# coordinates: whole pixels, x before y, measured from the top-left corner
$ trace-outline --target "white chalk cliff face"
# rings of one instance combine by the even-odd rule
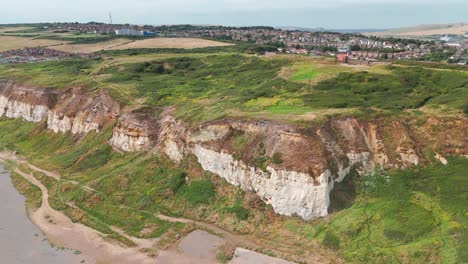
[[[179,163],[184,157],[186,153],[187,145],[186,147],[185,137],[188,132],[185,127],[182,123],[177,121],[174,117],[167,113],[163,113],[161,118],[159,121],[159,125],[160,129],[158,135],[158,140],[157,149],[161,152],[165,154],[174,162]]]
[[[149,151],[152,148],[157,140],[156,136],[158,132],[158,108],[143,107],[141,108],[136,108],[125,112],[118,118],[118,122],[114,127],[112,136],[109,142],[114,148],[127,152]]]
[[[38,105],[30,104],[19,101],[9,99],[4,96],[0,96],[0,116],[4,116],[10,118],[21,118],[27,121],[32,122],[39,122],[44,119],[48,117],[49,108],[44,105]]]
[[[400,158],[390,161],[386,153],[388,149],[384,146],[375,125],[367,123],[360,124],[356,119],[335,120],[329,124],[312,132],[304,133],[291,128],[269,122],[254,122],[244,124],[236,122],[216,123],[201,128],[190,135],[189,140],[194,145],[189,149],[197,158],[203,169],[216,174],[244,190],[255,192],[262,200],[271,205],[275,212],[282,215],[297,215],[307,220],[327,215],[330,204],[330,193],[333,189],[335,183],[340,182],[350,173],[352,168],[362,173],[374,166],[390,167],[415,165],[419,161],[417,151],[412,147],[410,138],[405,131],[401,132],[407,147],[392,149]],[[268,165],[264,171],[239,158],[239,151],[236,158],[232,155],[233,150],[223,142],[228,142],[233,134],[245,133],[254,142],[261,140],[264,147],[264,154],[270,157],[276,152],[282,154],[283,162],[279,165]],[[241,151],[241,155],[245,156],[245,152],[252,151],[255,145]]]
[[[48,115],[47,124],[47,128],[57,133],[65,133],[70,131],[72,134],[87,133],[92,131],[99,132],[99,123],[93,122],[91,118],[87,117],[84,113],[80,113],[74,117],[69,117],[63,114],[54,111],[50,111]]]
[[[104,125],[109,123],[119,115],[119,105],[108,96],[103,94],[95,95],[86,95],[78,88],[72,89],[59,96],[57,106],[49,112],[48,118],[47,127],[56,133],[63,133],[70,132],[73,134],[84,134],[93,131],[98,133]]]
[[[112,137],[109,142],[112,145],[123,151],[130,152],[144,151],[150,149],[152,145],[152,143],[149,137],[145,136],[133,136],[121,131],[115,130],[114,129]]]
[[[330,170],[326,170],[315,179],[310,174],[293,171],[275,169],[268,166],[265,171],[246,165],[244,162],[236,160],[229,154],[217,152],[203,147],[197,144],[193,149],[193,153],[197,158],[203,169],[217,174],[235,186],[240,186],[242,190],[255,192],[262,200],[271,205],[274,211],[279,214],[288,216],[297,215],[307,220],[327,215],[330,202],[330,193],[333,188],[334,182],[340,182],[350,171],[351,166],[357,163],[367,162],[369,153],[350,154],[350,167],[342,168],[339,169],[337,178],[332,174]]]

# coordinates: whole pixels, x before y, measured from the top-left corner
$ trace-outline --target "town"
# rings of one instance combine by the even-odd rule
[[[116,38],[129,38],[133,39],[158,37],[165,38],[197,38],[236,43],[246,43],[266,47],[267,51],[279,53],[298,54],[308,56],[323,56],[336,57],[338,62],[352,64],[370,64],[377,61],[410,60],[442,61],[450,63],[467,64],[468,58],[468,35],[456,38],[448,36],[442,36],[435,40],[403,38],[381,37],[351,33],[328,32],[324,31],[314,32],[295,30],[287,30],[264,26],[248,27],[207,26],[185,25],[165,25],[161,26],[118,24],[90,22],[88,23],[54,23],[32,24],[30,26],[52,33],[94,34],[98,36],[105,36],[104,40]],[[54,59],[67,57],[71,55],[58,51],[54,52],[34,49],[27,49],[21,52],[17,51],[11,51],[0,54],[0,63],[17,63],[43,60],[47,58]],[[96,56],[88,54],[77,54],[74,56],[83,57]]]
[[[192,37],[252,43],[259,45],[268,45],[277,47],[278,51],[287,53],[337,56],[340,50],[347,54],[346,59],[341,62],[364,61],[391,60],[397,59],[402,60],[431,60],[431,54],[436,53],[443,59],[449,62],[467,64],[468,39],[466,34],[462,39],[456,39],[443,35],[438,41],[430,40],[393,38],[383,38],[358,34],[331,32],[311,32],[295,30],[284,30],[266,26],[249,27],[201,26],[187,25],[139,26],[135,25],[95,23],[91,22],[86,24],[74,23],[57,23],[48,25],[52,28],[59,30],[75,30],[83,33],[106,34],[113,34],[123,36],[154,36],[188,38]]]

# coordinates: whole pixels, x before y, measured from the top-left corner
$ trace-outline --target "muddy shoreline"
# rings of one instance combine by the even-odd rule
[[[36,264],[48,263],[52,264],[75,263],[82,263],[80,262],[87,259],[77,251],[71,249],[59,248],[51,245],[49,240],[37,226],[32,221],[29,216],[29,212],[25,206],[25,198],[17,191],[12,182],[10,172],[5,169],[0,163],[0,209],[1,213],[0,224],[0,260],[2,263],[17,264]]]
[[[56,263],[93,263],[99,264],[116,263],[128,264],[165,263],[193,264],[198,263],[213,264],[218,263],[216,256],[220,248],[228,243],[238,244],[242,239],[240,235],[235,235],[211,225],[184,218],[175,218],[162,215],[157,216],[168,221],[188,223],[205,229],[218,231],[223,237],[211,234],[205,231],[196,229],[165,250],[160,251],[154,256],[144,252],[148,249],[154,248],[159,239],[142,239],[130,236],[116,227],[109,227],[115,232],[135,243],[136,247],[127,247],[114,240],[108,239],[105,234],[79,223],[74,223],[63,213],[52,208],[48,201],[49,194],[47,188],[31,174],[20,170],[17,164],[26,164],[33,171],[39,171],[56,180],[60,180],[59,174],[41,169],[30,164],[24,159],[10,152],[0,152],[0,165],[8,160],[16,164],[10,170],[23,178],[40,189],[42,194],[40,208],[28,210],[29,223],[40,229],[46,236],[50,242],[61,247],[68,248],[75,254],[68,259]],[[232,262],[246,264],[251,262],[234,257]],[[242,241],[242,244],[257,246],[256,244],[249,241]],[[257,253],[261,257],[255,256],[250,258],[257,259],[261,264],[262,257]],[[20,195],[12,184],[11,188],[16,194]],[[23,202],[19,207],[24,210],[24,197]],[[33,262],[17,262],[21,263],[35,263]],[[41,263],[55,263],[42,261]],[[80,252],[78,257],[75,253]]]

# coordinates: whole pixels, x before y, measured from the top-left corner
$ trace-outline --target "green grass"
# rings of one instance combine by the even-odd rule
[[[28,207],[35,208],[39,208],[41,205],[41,195],[42,197],[41,191],[39,188],[32,184],[21,176],[16,173],[11,173],[11,178],[12,182],[15,187],[26,199],[26,204]]]
[[[115,61],[111,59],[85,60],[67,60],[42,63],[0,66],[0,78],[14,79],[32,85],[60,88],[81,85],[92,91],[104,90],[122,104],[143,103],[147,105],[160,107],[177,106],[176,116],[190,123],[198,123],[231,116],[253,116],[261,114],[273,119],[290,120],[290,116],[327,109],[349,109],[351,114],[355,108],[389,110],[399,114],[403,110],[424,107],[461,112],[466,99],[464,93],[468,88],[468,74],[464,71],[402,66],[390,66],[385,69],[358,71],[338,65],[328,64],[321,65],[307,64],[297,68],[293,62],[284,57],[266,59],[237,53],[224,54],[207,54],[161,54],[160,59],[148,60],[144,62],[125,62],[125,56]],[[289,81],[278,76],[283,68],[292,66],[296,71]],[[301,82],[297,80],[316,79],[315,83]],[[141,55],[134,58],[144,59]]]
[[[62,174],[62,180],[56,181],[39,173],[34,174],[49,189],[51,206],[63,211],[75,221],[81,222],[111,236],[117,237],[108,226],[117,226],[132,236],[143,237],[159,237],[170,230],[181,230],[185,225],[163,221],[155,216],[159,213],[175,216],[181,216],[206,221],[213,221],[230,230],[239,230],[243,232],[252,228],[275,233],[287,230],[299,238],[322,243],[326,247],[338,251],[345,260],[358,263],[425,263],[429,262],[444,263],[466,263],[466,203],[467,195],[466,177],[467,159],[451,157],[447,166],[436,164],[423,168],[418,167],[386,173],[378,171],[373,175],[351,177],[349,182],[335,186],[340,195],[333,196],[332,203],[341,203],[329,217],[309,223],[289,218],[272,221],[281,224],[284,230],[272,225],[264,207],[250,206],[245,194],[221,180],[213,181],[209,174],[193,175],[189,171],[197,171],[195,164],[187,160],[180,165],[174,164],[160,156],[136,154],[122,154],[110,151],[106,142],[112,133],[108,128],[98,134],[91,133],[77,142],[69,135],[57,134],[44,130],[44,124],[34,124],[2,118],[0,122],[0,148],[14,149],[34,163],[49,170],[57,170]],[[256,154],[260,168],[264,163],[264,150],[259,145]],[[25,192],[39,202],[37,192],[26,185]],[[241,146],[246,144],[241,134],[232,138]],[[140,233],[149,226],[154,228],[148,235]],[[70,208],[69,203],[74,204],[78,209]],[[190,180],[188,184],[184,181],[187,176]],[[94,190],[85,189],[85,185]],[[275,157],[271,162],[281,158]]]
[[[70,134],[55,134],[44,129],[44,123],[33,124],[13,119],[0,118],[0,149],[17,150],[19,154],[43,168],[60,172],[63,180],[57,181],[40,173],[33,173],[49,189],[51,205],[56,209],[62,210],[75,221],[84,223],[106,234],[115,235],[108,226],[116,226],[133,236],[139,237],[142,230],[149,226],[154,228],[146,237],[158,237],[170,230],[181,230],[185,224],[167,222],[156,217],[157,213],[199,219],[209,219],[222,215],[227,221],[238,217],[223,209],[233,207],[238,199],[243,199],[236,194],[235,188],[230,188],[226,182],[218,182],[215,186],[209,179],[209,174],[199,176],[186,185],[187,166],[194,167],[191,161],[182,166],[175,164],[160,156],[139,154],[122,154],[111,151],[106,141],[111,137],[111,126],[98,134],[90,133],[78,142]],[[223,197],[216,192],[215,188],[228,188],[223,193],[233,193],[228,197]],[[30,172],[30,168],[21,165],[22,170]],[[71,208],[68,204],[74,204],[78,209]],[[242,225],[231,229],[243,228]],[[78,182],[74,185],[69,181]]]
[[[227,211],[225,212],[231,213],[236,215],[237,219],[241,220],[245,220],[248,218],[250,211],[242,206],[241,200],[238,200],[233,206],[225,209]]]
[[[290,79],[294,81],[306,81],[311,80],[318,76],[320,73],[318,69],[312,65],[308,65],[298,69],[291,75]]]
[[[431,165],[426,168],[415,168],[394,171],[385,176],[382,172],[372,175],[368,175],[356,181],[358,196],[352,206],[330,216],[323,220],[318,220],[312,225],[299,225],[291,221],[286,222],[285,226],[294,233],[313,239],[320,239],[324,246],[338,250],[347,261],[360,263],[466,263],[468,256],[466,252],[467,244],[465,228],[468,223],[466,216],[466,201],[467,197],[466,172],[468,162],[466,158],[449,158],[449,164],[445,166],[440,164]]]
[[[186,198],[189,203],[194,204],[205,204],[209,203],[210,199],[215,196],[214,186],[210,180],[201,180],[199,181],[195,181],[184,187],[182,191],[183,196]]]
[[[423,107],[461,112],[464,104],[468,98],[468,75],[464,71],[402,66],[390,66],[384,69],[365,71],[357,71],[338,65],[303,65],[297,68],[293,62],[283,57],[266,59],[238,54],[202,54],[190,54],[161,54],[160,58],[143,62],[125,63],[125,57],[114,63],[112,59],[84,60],[68,60],[30,64],[0,66],[0,78],[12,79],[32,85],[54,88],[63,88],[75,85],[87,87],[90,91],[104,90],[121,103],[128,104],[135,102],[158,107],[177,106],[177,116],[191,123],[198,123],[230,116],[255,116],[256,113],[288,122],[290,116],[327,109],[349,109],[349,115],[357,108],[362,110],[373,109],[389,110],[397,113],[403,110]],[[297,70],[288,81],[278,76],[284,67],[292,65]],[[313,84],[298,82],[305,79],[318,79]]]

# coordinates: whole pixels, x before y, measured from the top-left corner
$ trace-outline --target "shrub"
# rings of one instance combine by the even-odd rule
[[[266,171],[267,163],[269,160],[269,158],[265,156],[258,156],[254,158],[253,162],[256,167],[264,171]]]
[[[246,145],[248,144],[249,140],[249,138],[244,133],[240,131],[236,131],[232,140],[232,147],[235,151],[239,151],[243,150]]]
[[[176,193],[185,183],[185,179],[187,174],[184,172],[175,172],[169,179],[169,183],[168,181],[167,189],[168,189],[174,193]]]
[[[330,231],[327,231],[322,242],[322,244],[326,247],[330,249],[337,250],[339,249],[339,245],[340,243],[338,238],[335,234]]]
[[[271,159],[272,163],[277,164],[281,164],[283,162],[282,158],[281,153],[277,152],[275,152],[272,157]]]
[[[210,198],[214,197],[215,194],[214,187],[211,181],[207,180],[203,180],[199,181],[195,181],[186,186],[184,190],[184,196],[187,200],[189,203],[196,204],[205,204],[209,202]]]
[[[250,211],[244,208],[242,205],[240,200],[238,200],[233,206],[225,209],[228,213],[232,213],[236,215],[237,219],[241,220],[245,220],[248,218]]]

